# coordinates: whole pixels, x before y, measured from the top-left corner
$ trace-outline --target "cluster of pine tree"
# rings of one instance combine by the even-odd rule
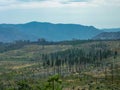
[[[48,54],[44,54],[40,55],[42,56],[43,67],[45,68],[49,68],[48,69],[52,67],[53,68],[54,68],[52,72],[52,70],[48,71],[50,70],[47,71],[53,73],[51,74],[56,74],[56,73],[60,74],[64,75],[63,74],[67,72],[67,73],[72,72],[79,72],[84,69],[90,66],[91,65],[93,65],[95,67],[99,67],[104,64],[105,61],[103,60],[111,56],[113,56],[113,51],[105,49],[104,51],[104,49],[100,49],[96,50],[95,49],[91,49],[87,51],[83,50],[85,49],[74,48],[73,49],[69,49],[64,51]]]

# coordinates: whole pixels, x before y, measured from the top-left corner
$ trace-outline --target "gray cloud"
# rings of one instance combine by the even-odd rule
[[[62,3],[62,4],[70,4],[70,3],[74,3],[75,2],[75,3],[79,3],[79,2],[88,2],[88,0],[58,0],[58,1],[60,1],[60,3]],[[90,2],[91,0],[89,0]],[[57,0],[56,0],[57,1]]]
[[[61,1],[61,2],[87,2],[88,0],[58,0],[58,1]],[[38,2],[41,2],[41,1],[51,1],[52,2],[52,0],[17,0],[17,1],[21,1],[21,2],[33,2],[33,1],[38,1]],[[56,0],[57,1],[57,0]]]
[[[71,2],[87,2],[89,0],[68,0]]]
[[[49,1],[47,0],[18,0],[16,1],[25,2],[31,2],[35,1],[39,2],[44,1]]]

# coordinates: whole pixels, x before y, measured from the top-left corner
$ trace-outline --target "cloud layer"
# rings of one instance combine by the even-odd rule
[[[41,8],[48,7],[86,7],[93,6],[91,7],[100,6],[115,6],[120,7],[120,0],[0,0],[0,7],[1,11],[3,9],[9,9],[20,8],[24,9],[29,8],[39,8],[43,7]]]

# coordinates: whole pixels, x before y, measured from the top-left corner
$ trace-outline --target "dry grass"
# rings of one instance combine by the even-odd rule
[[[19,69],[29,67],[37,64],[35,63],[33,64],[27,64],[16,66],[14,66],[10,69]]]

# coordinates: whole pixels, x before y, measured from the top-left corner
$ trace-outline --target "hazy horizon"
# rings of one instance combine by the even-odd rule
[[[88,25],[76,23],[61,23],[63,22],[58,23],[48,22],[34,21],[27,21],[29,22],[17,23],[0,23],[1,24],[25,24],[33,22],[44,23],[59,24],[72,24],[85,26],[92,26],[100,30],[105,29],[116,29],[120,28],[120,26],[118,27],[109,27],[111,28],[107,27],[109,28],[105,27],[101,28],[91,25]]]

